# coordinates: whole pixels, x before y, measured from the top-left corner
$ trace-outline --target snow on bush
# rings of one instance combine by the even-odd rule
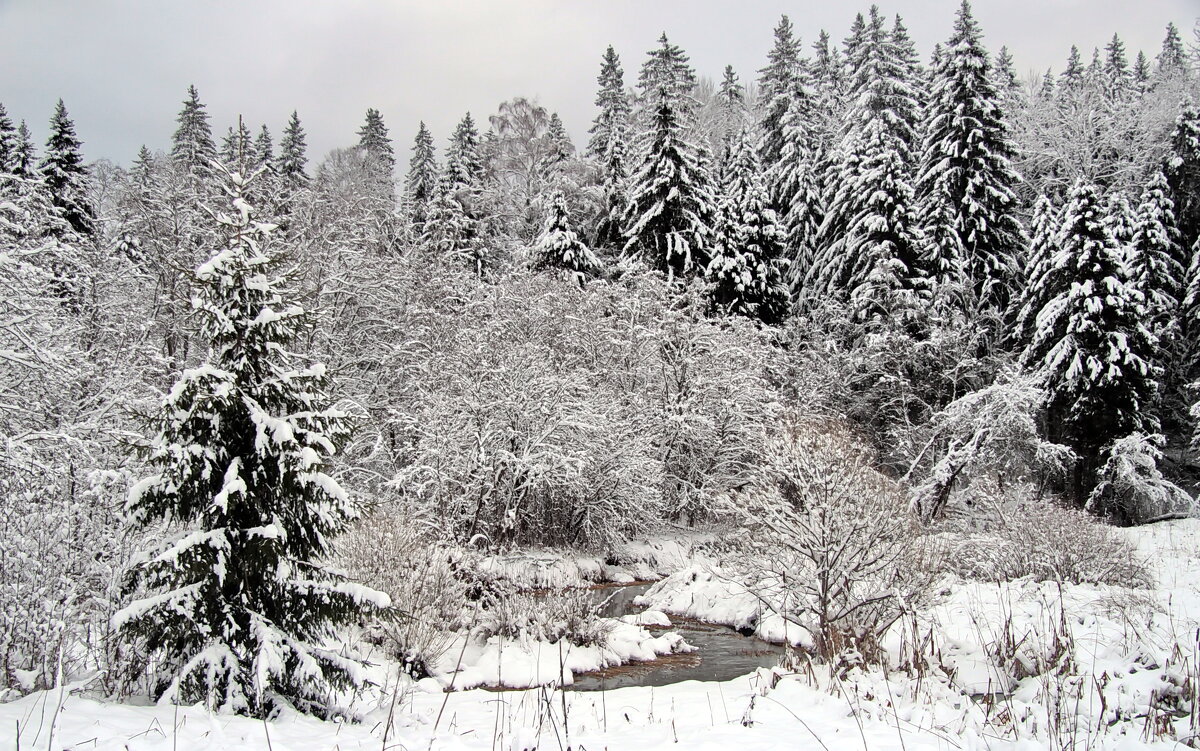
[[[1162,517],[1194,515],[1197,511],[1196,499],[1164,477],[1158,466],[1162,459],[1163,436],[1136,432],[1115,441],[1108,449],[1106,461],[1099,474],[1098,482],[1087,501],[1087,509],[1107,516],[1139,523]]]

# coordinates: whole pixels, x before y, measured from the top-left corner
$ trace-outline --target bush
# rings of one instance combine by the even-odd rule
[[[976,507],[972,515],[948,522],[949,568],[963,577],[991,581],[1009,581],[1024,577],[1050,581],[1103,584],[1140,588],[1154,586],[1149,569],[1130,545],[1111,528],[1086,512],[1065,508],[1050,500],[1034,499],[1026,488],[1024,501],[995,501]]]
[[[879,472],[861,442],[844,426],[834,422],[795,420],[770,445],[772,461],[741,509],[746,523],[745,541],[752,557],[740,562],[742,582],[766,604],[807,633],[813,654],[824,660],[881,662],[880,638],[899,617],[923,599],[936,577],[938,549],[921,531],[898,484]]]

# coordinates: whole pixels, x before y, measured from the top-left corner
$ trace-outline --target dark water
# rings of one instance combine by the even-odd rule
[[[688,680],[725,681],[747,674],[759,667],[770,667],[778,664],[783,653],[783,648],[756,638],[745,636],[733,629],[669,614],[673,626],[666,628],[650,627],[651,632],[675,631],[682,635],[686,642],[698,648],[697,652],[662,656],[654,661],[634,663],[576,675],[574,684],[568,689],[584,691],[608,689],[631,686],[660,686]],[[634,599],[650,588],[650,582],[630,585],[599,587],[595,589],[597,601],[604,603],[599,613],[607,618],[640,612],[642,608],[633,604]]]

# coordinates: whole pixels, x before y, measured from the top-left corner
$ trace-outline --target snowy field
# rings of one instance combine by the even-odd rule
[[[929,635],[939,667],[890,673],[803,666],[795,674],[763,670],[728,682],[685,682],[657,688],[626,688],[600,692],[563,692],[551,687],[501,691],[477,689],[446,693],[437,679],[397,682],[392,665],[373,667],[374,689],[357,700],[360,723],[325,722],[297,715],[265,722],[227,715],[211,715],[202,708],[107,703],[75,685],[33,694],[0,707],[0,749],[251,749],[563,749],[734,748],[912,749],[1175,748],[1195,747],[1196,717],[1178,709],[1195,702],[1200,629],[1200,520],[1184,520],[1123,531],[1151,561],[1160,585],[1154,591],[1019,581],[1002,585],[949,581],[914,623],[897,623],[886,645],[894,660],[902,659],[916,636]],[[485,684],[494,670],[507,684],[535,683],[628,657],[640,659],[681,648],[670,633],[654,637],[634,623],[623,623],[605,650],[516,643],[456,644],[465,668],[454,679],[457,687]],[[752,599],[739,597],[724,581],[685,569],[660,583],[645,599],[662,610],[735,623],[776,623],[751,612]]]

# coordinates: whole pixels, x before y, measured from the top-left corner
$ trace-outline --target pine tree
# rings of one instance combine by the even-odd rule
[[[1154,173],[1142,194],[1129,244],[1131,273],[1135,285],[1143,295],[1152,330],[1162,342],[1172,335],[1170,331],[1175,320],[1184,291],[1182,284],[1185,278],[1186,263],[1182,257],[1176,239],[1174,212],[1165,175],[1159,171]]]
[[[74,126],[60,98],[51,119],[45,152],[37,170],[58,218],[63,222],[63,226],[51,232],[56,237],[63,240],[70,233],[80,240],[91,240],[96,233],[94,208],[88,195],[87,174],[81,151],[81,141],[77,138]]]
[[[787,262],[784,257],[786,234],[770,205],[762,168],[748,132],[744,128],[734,143],[722,196],[719,205],[711,259],[704,275],[712,285],[710,299],[715,309],[758,319],[768,323],[778,323],[786,314],[790,303],[787,280]]]
[[[853,67],[850,98],[854,105],[847,115],[819,237],[819,249],[805,277],[804,296],[810,300],[830,296],[851,302],[856,319],[874,324],[893,323],[910,327],[930,295],[929,281],[921,261],[911,182],[912,158],[909,148],[914,136],[902,113],[916,109],[908,71],[876,7],[871,9],[870,20],[847,46]]]
[[[760,124],[760,137],[759,156],[762,163],[769,169],[780,160],[783,148],[784,130],[784,121],[794,97],[803,94],[799,40],[793,37],[793,27],[788,17],[783,15],[774,32],[774,44],[768,55],[768,64],[760,71],[759,90],[763,114]]]
[[[306,135],[296,111],[293,111],[280,142],[280,151],[276,164],[276,170],[284,182],[287,190],[294,191],[307,184],[309,178],[306,171],[307,160],[306,147]]]
[[[1027,283],[1022,289],[1020,297],[1014,301],[1013,327],[1010,335],[1014,351],[1023,352],[1029,347],[1036,332],[1036,318],[1050,301],[1050,296],[1068,286],[1070,282],[1066,268],[1054,265],[1059,255],[1059,213],[1047,197],[1041,194],[1035,201],[1030,222]]]
[[[542,168],[547,179],[556,174],[561,169],[563,164],[573,156],[575,151],[561,119],[557,113],[552,113],[550,117],[545,135],[547,145],[546,154]]]
[[[628,94],[624,87],[624,76],[620,61],[613,48],[609,46],[605,53],[597,80],[599,87],[595,103],[599,111],[589,131],[591,135],[586,154],[596,160],[600,167],[600,186],[603,197],[594,235],[596,247],[615,247],[624,241],[622,233],[622,218],[628,203],[626,187],[627,175],[628,132],[631,109]]]
[[[253,145],[253,149],[256,162],[256,167],[265,168],[272,173],[275,169],[275,159],[273,139],[267,126],[262,125]]]
[[[663,34],[660,38],[660,47],[649,52],[639,77],[648,130],[643,137],[641,166],[631,179],[630,199],[625,214],[625,251],[640,254],[656,268],[672,277],[688,276],[703,270],[707,266],[713,202],[706,157],[703,151],[689,140],[688,130],[696,104],[691,95],[696,80],[686,55]]]
[[[200,102],[195,85],[189,86],[188,95],[178,116],[178,127],[173,137],[172,158],[186,171],[192,174],[199,174],[208,170],[212,161],[216,158],[216,149],[205,105]]]
[[[1080,53],[1077,46],[1072,45],[1067,64],[1060,76],[1060,91],[1067,94],[1074,94],[1082,88],[1085,72],[1081,60]]]
[[[21,177],[33,177],[35,172],[36,150],[31,132],[23,119],[18,126],[16,144],[13,161],[13,173]]]
[[[406,199],[414,224],[419,227],[426,221],[429,206],[437,194],[438,168],[436,161],[434,142],[430,132],[422,120],[414,141],[413,151],[406,180]]]
[[[358,134],[360,139],[358,146],[373,157],[381,166],[388,180],[390,180],[395,166],[395,159],[392,144],[387,128],[379,111],[370,107],[366,113],[364,125],[359,129]]]
[[[155,694],[160,700],[185,704],[203,702],[212,710],[224,709],[263,717],[286,707],[327,715],[330,691],[360,685],[359,663],[324,645],[335,627],[349,623],[365,611],[389,606],[386,595],[352,583],[322,562],[332,554],[332,542],[355,514],[354,504],[326,469],[348,434],[346,415],[329,404],[324,366],[304,363],[287,351],[309,323],[277,269],[281,260],[272,247],[269,226],[254,222],[244,177],[235,173],[223,175],[232,210],[215,214],[227,240],[196,273],[203,334],[211,345],[204,365],[184,371],[164,402],[148,458],[154,473],[134,486],[126,504],[133,525],[147,533],[148,550],[134,558],[126,585],[140,595],[114,616],[113,623],[157,660]]]
[[[1107,94],[1112,99],[1122,99],[1129,95],[1132,88],[1132,78],[1124,43],[1115,33],[1109,43],[1105,48],[1106,52],[1104,67]]]
[[[456,127],[446,153],[446,170],[452,182],[461,187],[479,188],[483,182],[485,170],[481,150],[480,136],[470,113],[468,111]]]
[[[253,138],[240,115],[236,127],[231,126],[222,140],[221,157],[224,164],[232,166],[244,173],[257,162]]]
[[[10,174],[14,172],[16,167],[16,158],[18,146],[18,133],[4,106],[0,103],[0,174]]]
[[[1075,184],[1063,214],[1057,251],[1040,283],[1047,286],[1036,294],[1047,301],[1037,314],[1034,336],[1022,355],[1023,364],[1042,373],[1049,395],[1049,422],[1053,433],[1050,438],[1074,447],[1081,459],[1074,489],[1079,499],[1085,499],[1093,486],[1101,452],[1114,441],[1135,431],[1156,432],[1158,424],[1150,412],[1156,395],[1155,338],[1144,321],[1145,313],[1142,296],[1128,275],[1128,270],[1104,217],[1104,206],[1094,187],[1081,181]]]
[[[1163,41],[1161,50],[1156,59],[1157,71],[1160,76],[1167,77],[1178,75],[1186,70],[1186,53],[1178,29],[1174,23],[1168,23],[1166,29],[1166,35]]]
[[[954,31],[934,72],[933,91],[928,109],[920,171],[917,184],[927,232],[932,239],[930,265],[945,283],[958,268],[964,268],[978,306],[985,309],[1006,310],[1018,282],[1018,256],[1025,243],[1021,227],[1015,216],[1016,199],[1014,189],[1019,180],[1010,164],[1016,153],[1009,136],[978,25],[972,17],[970,5],[964,0],[959,10]]]
[[[1173,132],[1165,171],[1170,189],[1170,197],[1174,205],[1176,221],[1182,247],[1190,249],[1200,238],[1200,108],[1189,104],[1182,109]]]
[[[597,274],[601,263],[573,229],[565,198],[561,192],[555,191],[549,198],[550,209],[545,226],[536,246],[535,269],[558,269],[566,272],[582,286],[586,279]]]

